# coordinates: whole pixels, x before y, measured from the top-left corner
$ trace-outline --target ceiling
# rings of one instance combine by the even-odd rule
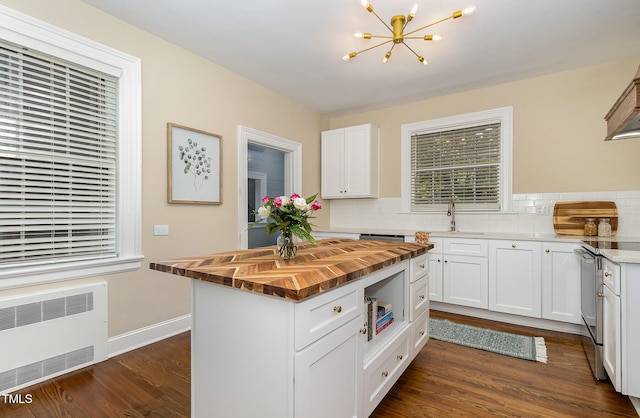
[[[356,0],[303,1],[299,0],[153,0],[82,0],[87,3],[188,50],[323,114],[341,114],[403,103],[633,56],[637,56],[640,65],[640,0],[632,0],[369,0],[385,23],[394,15],[407,14],[415,2],[419,6],[416,16],[407,27],[407,31],[429,24],[471,4],[477,8],[473,15],[446,21],[418,34],[437,33],[444,38],[438,42],[407,40],[410,46],[429,61],[429,66],[422,66],[410,51],[400,44],[396,47],[388,63],[381,63],[388,46],[374,49],[345,62],[341,56],[374,45],[376,41],[353,38],[353,33],[362,32],[385,35],[390,32]]]

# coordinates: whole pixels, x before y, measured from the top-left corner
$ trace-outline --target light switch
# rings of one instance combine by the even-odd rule
[[[165,236],[169,235],[169,226],[167,225],[154,225],[154,235],[157,236]]]

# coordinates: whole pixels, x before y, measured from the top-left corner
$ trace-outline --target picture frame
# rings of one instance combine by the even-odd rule
[[[214,205],[222,203],[222,169],[221,165],[222,143],[222,136],[172,123],[167,123],[167,172],[168,182],[167,191],[168,203],[205,204]]]

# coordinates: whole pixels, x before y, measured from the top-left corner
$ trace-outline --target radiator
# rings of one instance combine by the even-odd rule
[[[48,379],[106,359],[107,355],[107,282],[18,295],[0,299],[0,393],[9,393]]]

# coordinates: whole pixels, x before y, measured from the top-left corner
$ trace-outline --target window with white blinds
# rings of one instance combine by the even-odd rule
[[[116,206],[115,202],[117,178],[116,141],[116,78],[4,42],[0,44],[0,265],[5,266],[28,263],[55,262],[116,256]]]
[[[411,206],[413,211],[433,209],[439,205],[447,205],[452,199],[456,204],[458,209],[475,209],[496,210],[500,209],[500,129],[499,122],[485,125],[428,133],[414,133],[411,139],[411,187],[412,191]]]
[[[0,107],[0,289],[89,277],[138,269],[142,258],[141,243],[141,68],[139,59],[7,8],[0,8]]]
[[[414,212],[443,211],[447,209],[449,202],[453,201],[458,211],[499,211],[505,209],[504,204],[511,192],[510,186],[511,148],[511,107],[497,110],[464,115],[403,126],[403,155],[403,186],[403,195],[406,199],[409,211]]]

